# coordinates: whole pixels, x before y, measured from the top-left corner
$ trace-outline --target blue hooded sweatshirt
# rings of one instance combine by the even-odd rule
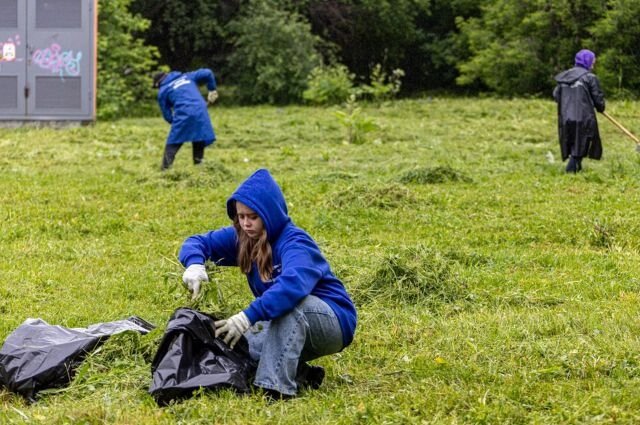
[[[353,341],[357,318],[355,307],[340,280],[335,277],[316,243],[306,232],[295,225],[289,216],[284,196],[276,182],[266,169],[259,169],[241,184],[227,201],[227,213],[232,220],[236,215],[235,202],[239,201],[255,211],[262,220],[272,249],[273,265],[272,279],[266,282],[261,280],[255,262],[247,276],[248,282],[256,299],[244,311],[251,324],[263,320],[273,320],[291,311],[307,295],[314,295],[326,302],[335,313],[340,323],[343,339],[343,348]],[[180,261],[186,267],[195,264],[203,264],[208,259],[222,266],[237,266],[237,235],[234,226],[229,226],[204,234],[189,237],[184,243],[179,254]]]
[[[161,81],[157,99],[164,118],[172,126],[166,142],[168,144],[181,144],[185,142],[202,141],[208,146],[216,139],[208,112],[206,103],[198,88],[199,84],[206,84],[208,91],[215,90],[217,86],[213,72],[208,69],[198,69],[198,70],[182,74],[176,71],[171,72]]]

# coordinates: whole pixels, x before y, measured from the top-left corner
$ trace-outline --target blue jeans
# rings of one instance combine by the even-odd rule
[[[263,388],[276,391],[285,395],[295,395],[297,391],[296,377],[300,363],[338,352],[343,348],[342,333],[337,317],[329,305],[317,297],[310,295],[302,300],[292,311],[283,316],[271,321],[261,321],[254,324],[245,334],[249,344],[250,356],[258,362],[254,385]]]

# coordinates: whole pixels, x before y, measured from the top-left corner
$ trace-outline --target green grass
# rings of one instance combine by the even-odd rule
[[[380,126],[362,146],[345,144],[346,130],[336,120],[333,108],[288,107],[218,108],[210,109],[219,141],[206,151],[206,164],[197,168],[190,165],[190,146],[183,147],[171,171],[161,174],[159,166],[168,126],[160,118],[127,120],[71,129],[3,129],[0,134],[0,190],[2,229],[0,233],[0,336],[2,340],[28,317],[39,317],[52,324],[76,327],[138,315],[160,327],[147,336],[117,335],[88,357],[69,386],[44,394],[31,406],[17,396],[0,389],[0,423],[84,424],[303,423],[637,423],[640,419],[640,157],[631,141],[603,118],[599,120],[605,148],[603,161],[583,161],[584,173],[566,176],[559,158],[554,105],[551,101],[425,98],[364,107],[363,112]],[[182,287],[177,252],[186,236],[228,224],[224,206],[227,197],[244,178],[260,166],[269,168],[283,188],[294,221],[315,236],[332,265],[358,303],[359,323],[354,343],[343,352],[317,361],[328,370],[324,386],[292,401],[270,403],[258,395],[203,392],[182,403],[159,409],[148,394],[150,363],[172,310],[191,303]],[[211,286],[200,308],[235,313],[252,299],[243,276],[234,268],[213,272],[223,298]],[[640,103],[612,101],[607,110],[636,134],[640,133]]]

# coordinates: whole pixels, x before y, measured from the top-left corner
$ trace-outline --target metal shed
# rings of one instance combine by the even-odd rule
[[[95,120],[96,101],[97,45],[97,0],[0,0],[0,121],[24,122],[33,121],[67,121],[90,122]]]

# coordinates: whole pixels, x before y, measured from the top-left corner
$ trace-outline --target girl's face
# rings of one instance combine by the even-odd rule
[[[264,225],[262,219],[251,209],[239,201],[236,201],[236,211],[239,224],[243,231],[252,239],[258,239],[264,230]]]

